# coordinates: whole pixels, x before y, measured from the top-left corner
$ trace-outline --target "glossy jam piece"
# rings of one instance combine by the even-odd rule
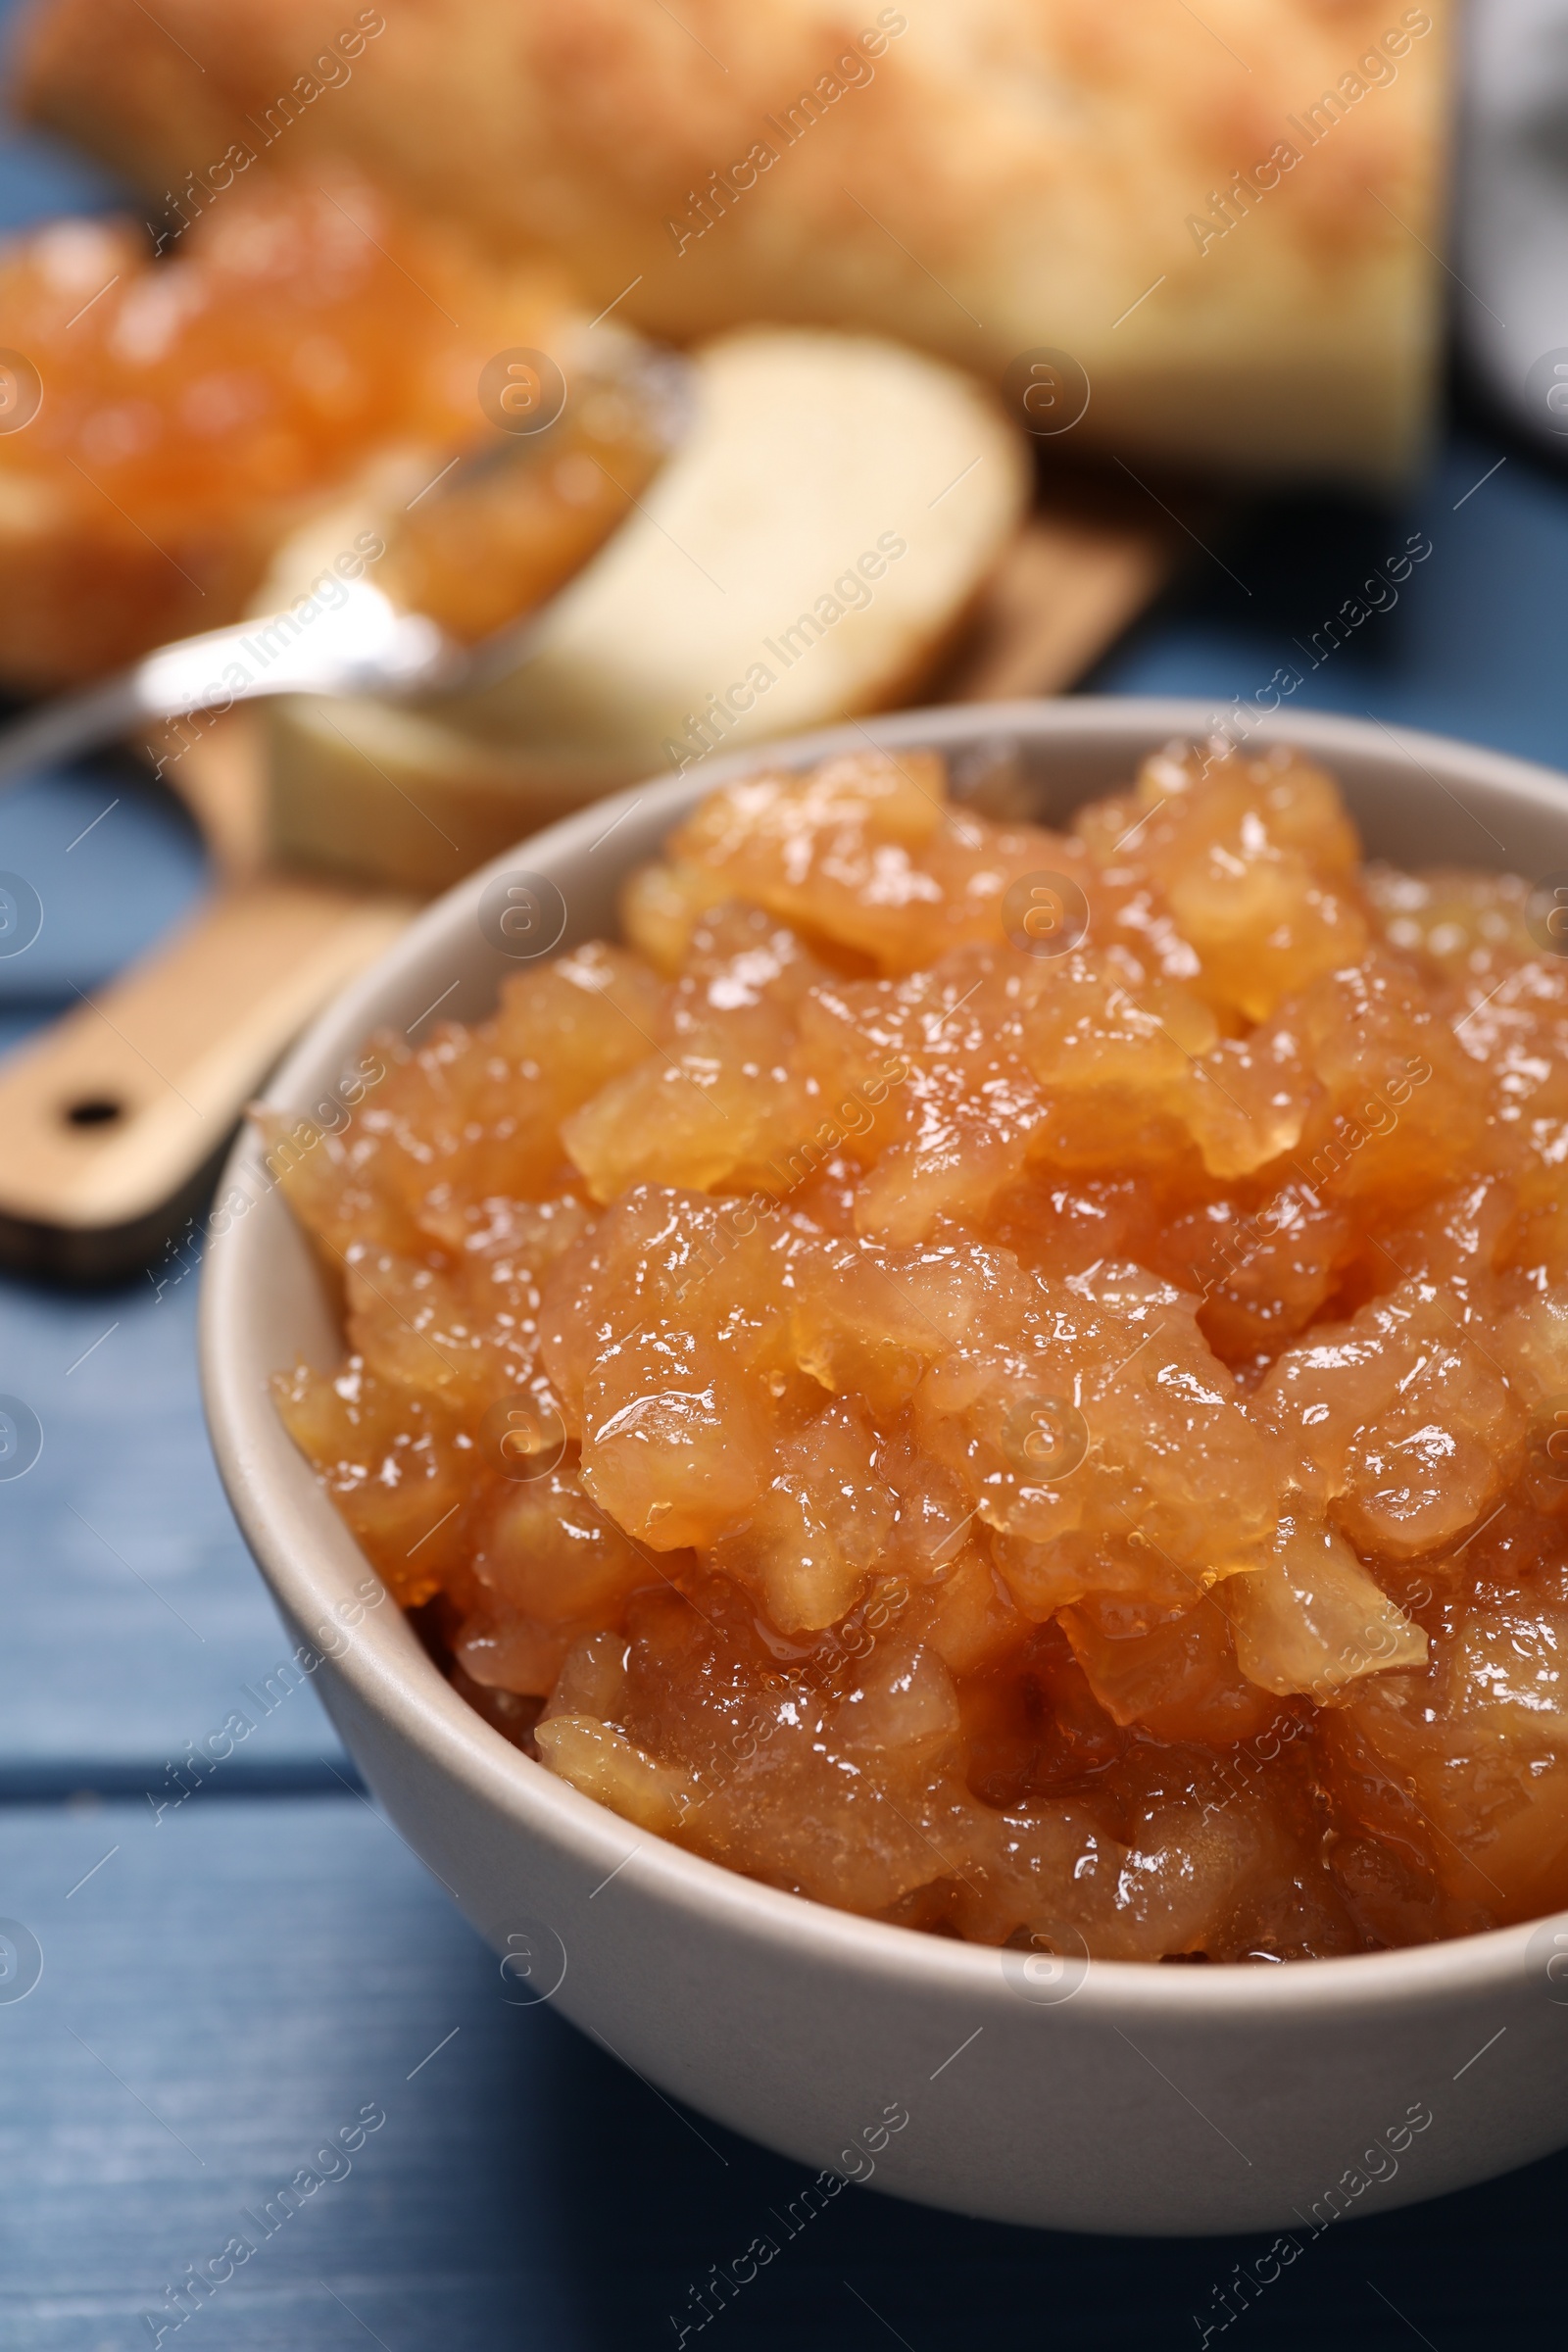
[[[338,1131],[272,1133],[273,1164],[343,1292],[350,1363],[332,1378],[301,1368],[278,1385],[287,1423],[458,1683],[508,1737],[643,1828],[786,1889],[928,1932],[1137,1960],[1324,1956],[1463,1934],[1568,1903],[1568,966],[1533,939],[1524,886],[1501,877],[1365,873],[1332,778],[1292,755],[1248,761],[1214,745],[1172,748],[1065,830],[989,822],[951,803],[935,757],[840,759],[804,777],[761,772],[710,798],[624,894],[626,948],[580,948],[509,983],[495,1018],[410,1052],[376,1043],[369,1090]]]
[[[553,340],[564,307],[560,288],[537,273],[500,272],[358,179],[315,171],[296,183],[273,175],[237,179],[156,259],[142,229],[117,221],[63,221],[29,233],[0,251],[0,312],[7,341],[34,369],[43,397],[30,422],[0,435],[0,564],[12,565],[17,595],[8,597],[6,674],[27,684],[88,674],[166,639],[220,624],[237,613],[277,542],[313,506],[391,448],[446,452],[500,438],[477,405],[478,372],[498,349]]]
[[[400,608],[430,615],[461,642],[475,643],[531,613],[583,565],[639,502],[665,452],[658,421],[629,371],[623,384],[610,376],[588,384],[555,423],[533,436],[508,436],[441,484],[440,495],[416,503],[396,520],[378,582]]]

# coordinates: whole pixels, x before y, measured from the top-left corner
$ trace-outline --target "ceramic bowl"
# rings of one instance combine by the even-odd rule
[[[393,1823],[497,1952],[507,1998],[553,2001],[664,2092],[823,2174],[817,2201],[849,2179],[966,2214],[1086,2231],[1186,2233],[1273,2229],[1301,2244],[1321,2227],[1476,2181],[1568,2143],[1568,1916],[1421,1948],[1279,1966],[1164,1967],[1001,1952],[870,1922],[753,1883],[628,1825],[513,1748],[448,1687],[379,1585],[272,1411],[267,1377],[301,1356],[325,1367],[342,1353],[331,1299],[249,1136],[222,1177],[205,1283],[202,1353],[211,1433],[233,1508],[341,1736]],[[577,812],[447,894],[319,1019],[276,1078],[267,1101],[300,1116],[330,1096],[372,1028],[486,1014],[512,962],[493,943],[510,877],[520,869],[560,890],[566,943],[613,930],[617,887],[703,793],[764,759],[752,748]],[[1532,877],[1568,869],[1568,784],[1545,770],[1455,743],[1331,716],[1259,716],[1249,742],[1298,744],[1338,773],[1372,857],[1511,868]],[[1209,710],[1168,701],[1073,700],[907,713],[790,741],[764,755],[796,767],[863,744],[942,747],[969,788],[1025,794],[1035,812],[1054,819],[1128,778],[1138,758],[1172,736],[1207,733]]]

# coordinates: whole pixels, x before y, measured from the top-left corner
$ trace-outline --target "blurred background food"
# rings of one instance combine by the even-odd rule
[[[209,159],[347,156],[508,255],[548,253],[569,269],[591,312],[618,297],[627,319],[679,342],[761,318],[876,330],[948,355],[995,381],[1018,354],[1045,343],[1070,351],[1095,387],[1085,434],[1102,447],[1251,470],[1387,475],[1408,462],[1430,416],[1447,107],[1444,13],[1383,0],[926,0],[912,8],[816,0],[685,0],[677,12],[636,0],[575,0],[569,8],[493,0],[408,0],[354,16],[336,0],[42,0],[22,62],[25,110],[115,165],[158,207],[201,202]]]
[[[143,217],[51,221],[0,254],[0,684],[24,695],[87,682],[168,641],[253,614],[264,668],[277,631],[327,630],[355,579],[473,646],[532,613],[525,659],[482,688],[423,701],[293,699],[173,722],[132,747],[197,813],[221,887],[195,922],[81,1018],[36,1040],[0,1076],[0,1246],[88,1272],[143,1248],[170,1203],[189,1202],[241,1102],[322,994],[428,897],[563,810],[665,766],[683,769],[750,741],[919,699],[1002,699],[1070,686],[1159,590],[1179,551],[1204,555],[1244,500],[1270,483],[1396,487],[1422,455],[1439,378],[1448,78],[1443,12],[1358,0],[943,0],[844,12],[817,0],[406,0],[394,11],[296,0],[33,0],[14,58],[16,105],[139,190]]]
[[[318,503],[392,448],[442,452],[473,443],[487,428],[473,399],[476,373],[499,347],[556,341],[568,302],[556,272],[482,258],[460,233],[423,224],[363,178],[325,168],[309,179],[243,182],[158,259],[145,229],[130,220],[60,220],[0,251],[0,316],[5,339],[36,368],[42,399],[28,424],[0,438],[0,676],[15,686],[37,689],[86,679],[159,643],[219,625],[241,612],[279,541]]]
[[[634,0],[584,0],[569,13],[495,0],[416,0],[392,13],[300,0],[35,0],[16,57],[20,111],[99,155],[144,193],[146,223],[58,222],[0,263],[0,292],[24,375],[49,392],[28,427],[0,435],[0,587],[20,616],[0,643],[0,676],[25,688],[72,680],[242,610],[281,543],[319,512],[513,429],[479,386],[498,355],[629,329],[687,348],[750,325],[791,324],[884,336],[965,368],[1033,438],[1046,493],[1093,463],[1141,483],[1144,466],[1225,478],[1396,479],[1421,451],[1436,384],[1447,100],[1446,24],[1437,11],[1355,0],[1218,0],[1201,16],[1163,0],[945,0],[914,13],[867,7],[863,24],[818,0],[694,0],[683,16]],[[442,754],[474,777],[515,752],[521,776],[550,775],[541,808],[634,774],[653,755],[648,729],[547,691],[460,730],[489,747]],[[404,560],[403,598],[462,591],[473,629],[501,609],[524,540],[570,555],[572,496],[517,511],[507,551],[486,499],[442,514],[444,592]],[[789,717],[840,716],[925,682],[929,649],[974,609],[974,579],[959,566],[951,610],[923,616],[904,654],[857,663]],[[643,488],[632,450],[617,464],[574,465],[581,558]],[[844,452],[837,379],[827,360],[795,383],[829,480]],[[692,691],[720,691],[723,626]]]

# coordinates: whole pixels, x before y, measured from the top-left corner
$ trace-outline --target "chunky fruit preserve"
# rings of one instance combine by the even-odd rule
[[[1368,867],[1332,777],[1291,752],[1247,759],[1222,744],[1170,747],[1059,833],[956,804],[934,754],[865,755],[737,782],[707,799],[624,892],[623,939],[518,963],[490,1020],[374,1046],[387,1071],[336,1132],[270,1121],[271,1160],[343,1296],[347,1360],[278,1378],[279,1409],[347,1522],[463,1693],[541,1764],[644,1829],[781,1888],[930,1933],[1135,1960],[1292,1960],[1459,1936],[1568,1904],[1568,964],[1539,892],[1510,876]]]

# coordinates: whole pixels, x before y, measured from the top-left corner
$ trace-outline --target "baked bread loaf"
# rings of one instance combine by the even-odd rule
[[[634,512],[554,603],[527,664],[486,691],[412,708],[377,702],[291,700],[270,708],[272,848],[284,860],[373,875],[398,887],[433,892],[563,810],[653,770],[693,767],[710,752],[893,705],[911,696],[951,644],[1020,518],[1031,485],[1024,438],[962,372],[896,344],[818,331],[754,329],[723,338],[693,355],[691,427]],[[392,540],[402,496],[323,515],[281,551],[257,607],[281,611],[355,536]]]
[[[1074,444],[1273,474],[1396,474],[1419,449],[1433,385],[1446,92],[1445,0],[924,0],[917,9],[819,0],[409,0],[353,15],[346,0],[41,0],[21,48],[23,108],[129,173],[156,207],[207,205],[223,171],[341,151],[507,248],[543,249],[568,267],[590,300],[659,335],[685,341],[753,319],[842,324],[896,336],[959,360],[993,381],[1042,347],[1072,355],[1091,390]]]

